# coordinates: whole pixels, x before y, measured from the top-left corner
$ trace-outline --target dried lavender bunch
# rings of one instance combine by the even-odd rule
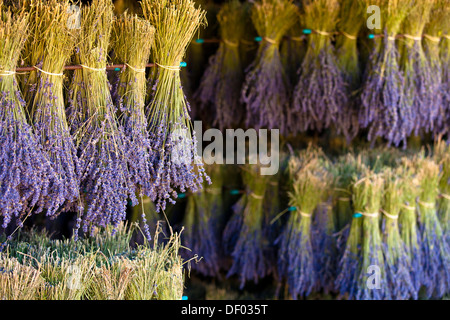
[[[226,240],[230,239],[229,235],[234,233],[238,236],[231,254],[233,261],[232,265],[227,274],[228,277],[235,274],[239,275],[241,290],[247,281],[252,280],[256,283],[268,274],[270,270],[265,254],[267,250],[268,245],[264,240],[263,224],[264,220],[264,199],[266,195],[266,188],[269,177],[260,174],[260,169],[259,165],[247,165],[243,170],[243,182],[246,187],[246,192],[242,197],[242,201],[239,206],[235,206],[234,209],[243,209],[240,211],[234,211],[233,215],[240,218],[231,218],[228,224],[233,224],[229,227],[227,224],[224,234]]]
[[[440,49],[440,55],[442,67],[442,86],[441,91],[443,94],[443,105],[447,107],[447,109],[443,111],[441,115],[443,123],[443,128],[439,131],[443,134],[446,134],[448,138],[450,131],[450,67],[450,4],[448,0],[444,2],[444,8],[445,12],[444,17],[441,22],[442,33],[442,37]]]
[[[411,110],[411,121],[407,127],[407,132],[414,132],[415,136],[422,132],[434,132],[436,124],[439,125],[439,111],[441,108],[441,94],[436,94],[440,89],[441,81],[439,73],[432,66],[432,62],[426,55],[422,45],[422,36],[425,26],[429,19],[431,10],[435,1],[432,0],[428,1],[418,1],[414,3],[409,13],[403,22],[402,31],[404,35],[401,62],[401,70],[404,74],[405,106],[406,110]]]
[[[348,106],[348,99],[345,80],[337,62],[334,47],[331,40],[331,35],[335,30],[339,12],[339,2],[335,0],[311,0],[304,5],[302,19],[307,26],[317,31],[308,37],[308,48],[300,70],[300,77],[293,94],[293,111],[296,119],[292,128],[292,132],[302,132],[310,129],[321,131],[334,124],[339,133],[347,131],[350,125],[344,121],[346,119],[339,119],[344,122],[338,123],[339,115],[348,115],[348,110],[342,109]]]
[[[280,58],[285,70],[285,71],[289,78],[289,84],[292,86],[289,88],[289,92],[293,92],[295,86],[298,80],[298,73],[307,50],[307,36],[302,34],[302,21],[297,21],[294,26],[289,29],[286,34],[285,40],[281,42],[280,51]]]
[[[404,78],[399,65],[399,55],[395,41],[395,37],[400,31],[401,24],[407,15],[410,5],[410,1],[404,0],[379,0],[374,3],[370,2],[379,6],[381,10],[383,34],[379,34],[369,60],[369,65],[366,70],[361,91],[361,106],[359,114],[359,121],[362,128],[369,128],[368,140],[372,141],[379,137],[386,139],[388,143],[397,146],[403,143],[406,147],[406,138],[411,134],[413,117],[411,108],[407,106],[403,88]]]
[[[438,197],[439,183],[441,176],[438,165],[432,159],[417,159],[418,177],[420,181],[420,193],[417,201],[419,210],[419,230],[421,234],[423,259],[422,270],[424,274],[423,283],[426,289],[426,294],[428,298],[435,297],[441,297],[449,291],[450,277],[450,249],[437,215],[436,201]]]
[[[37,77],[36,87],[29,90],[36,90],[27,97],[27,102],[30,106],[35,135],[45,151],[58,179],[50,185],[45,202],[47,216],[55,216],[59,211],[61,205],[65,204],[65,209],[81,210],[79,202],[80,196],[79,190],[81,169],[73,139],[70,134],[65,112],[63,85],[63,70],[74,48],[75,38],[68,26],[67,22],[69,18],[69,2],[53,0],[44,2],[35,0],[31,0],[30,23],[31,34],[32,38],[29,43],[30,48],[33,49],[33,67],[37,62],[36,71],[31,73],[30,77]]]
[[[209,64],[203,75],[200,86],[195,95],[196,98],[199,102],[200,109],[207,112],[214,110],[213,122],[212,125],[217,126],[222,130],[235,127],[240,124],[243,117],[243,107],[240,101],[240,93],[244,75],[243,73],[240,54],[240,39],[242,39],[245,31],[246,13],[241,3],[237,0],[233,0],[223,5],[217,17],[220,25],[220,30],[221,42],[217,51],[209,60]]]
[[[439,184],[439,191],[440,193],[438,203],[438,214],[443,231],[446,236],[446,242],[450,241],[450,236],[448,231],[450,231],[450,145],[446,145],[446,141],[442,140],[438,140],[435,145],[435,156],[437,163],[439,163],[441,172],[441,176]]]
[[[434,98],[438,104],[439,108],[438,114],[434,123],[434,132],[435,136],[448,132],[448,121],[446,122],[448,112],[449,108],[449,103],[445,104],[445,95],[447,94],[443,89],[444,84],[442,77],[442,64],[440,54],[440,43],[444,41],[441,37],[444,29],[450,26],[449,20],[450,18],[450,2],[447,0],[434,0],[434,7],[431,9],[430,18],[423,31],[423,45],[427,59],[431,69],[432,77],[439,86],[438,93],[434,93]]]
[[[402,189],[402,201],[403,201],[400,212],[398,222],[400,226],[402,240],[405,245],[406,255],[407,253],[410,263],[410,276],[416,292],[420,291],[423,281],[422,263],[421,240],[420,233],[418,229],[417,220],[416,200],[419,195],[419,181],[416,175],[416,169],[409,159],[403,158],[402,163],[400,177],[401,180],[400,185]]]
[[[361,1],[345,0],[341,1],[339,19],[337,27],[341,34],[336,38],[336,53],[337,59],[340,69],[343,74],[343,78],[347,86],[346,91],[348,105],[342,107],[342,111],[337,114],[338,119],[337,123],[342,124],[346,124],[339,127],[348,141],[356,137],[359,129],[357,100],[355,94],[361,83],[361,72],[358,48],[357,45],[357,37],[364,23],[363,14],[364,7]]]
[[[183,234],[184,236],[184,246],[190,249],[189,258],[191,258],[192,254],[197,255],[201,259],[198,263],[192,264],[192,268],[197,271],[206,276],[219,276],[220,264],[219,262],[221,254],[220,249],[220,236],[219,221],[223,214],[222,192],[223,174],[220,165],[209,165],[205,168],[213,182],[211,186],[205,185],[203,189],[199,192],[191,195],[188,199],[184,221],[185,230]]]
[[[279,48],[281,40],[288,30],[294,25],[297,20],[297,14],[298,10],[291,0],[262,0],[254,3],[251,12],[251,16],[253,24],[258,34],[263,38],[259,46],[256,58],[252,64],[248,67],[242,91],[242,99],[246,106],[246,126],[258,129],[264,127],[271,129],[279,129],[282,135],[286,135],[290,132],[289,101],[289,79],[285,72],[281,62]]]
[[[127,138],[127,147],[128,168],[132,183],[138,187],[136,191],[141,200],[144,195],[152,199],[156,198],[153,182],[155,177],[155,171],[150,160],[150,155],[153,151],[149,135],[147,131],[148,126],[145,111],[146,78],[145,73],[146,65],[149,60],[151,48],[153,44],[155,29],[149,22],[138,17],[125,13],[116,20],[113,28],[112,39],[115,57],[118,63],[122,63],[127,66],[119,72],[114,99],[121,113],[119,120]],[[145,214],[141,213],[144,223],[145,233],[149,232],[145,219]]]
[[[122,128],[118,125],[106,73],[107,53],[114,21],[113,4],[107,0],[93,0],[90,6],[82,6],[81,28],[78,35],[77,59],[83,68],[75,71],[71,91],[70,109],[79,116],[78,120],[81,124],[77,129],[75,135],[80,156],[83,166],[83,173],[81,179],[81,184],[84,191],[87,210],[78,215],[74,233],[76,239],[82,222],[83,232],[93,232],[96,226],[103,226],[112,225],[114,234],[119,225],[126,217],[127,198],[131,198],[132,204],[136,205],[138,201],[135,195],[135,185],[127,165],[134,160],[129,158],[129,144]]]
[[[390,296],[385,298],[399,300],[403,300],[411,298],[418,299],[418,291],[414,284],[410,274],[411,266],[411,262],[404,243],[400,235],[398,220],[403,203],[404,196],[403,193],[405,189],[401,184],[405,181],[399,178],[401,168],[395,171],[393,169],[387,168],[384,174],[385,180],[384,197],[381,211],[383,214],[383,223],[382,227],[383,235],[383,249],[385,261],[385,266],[386,278]]]
[[[291,179],[293,183],[292,191],[289,192],[290,206],[297,208],[291,214],[283,232],[277,240],[279,245],[278,266],[279,274],[287,279],[291,296],[295,299],[299,296],[308,296],[316,286],[318,274],[315,268],[313,246],[311,237],[313,214],[318,205],[324,200],[328,180],[327,173],[319,159],[314,157],[311,159],[300,159],[296,157],[292,157],[289,162],[289,168]]]
[[[355,210],[364,217],[356,219],[362,219],[362,230],[363,234],[362,241],[362,262],[358,277],[358,285],[355,298],[358,300],[380,300],[390,297],[390,288],[387,287],[386,276],[386,272],[383,267],[384,261],[382,246],[381,234],[379,226],[379,215],[384,181],[381,175],[368,170],[364,175],[365,176],[353,185],[353,190]],[[381,274],[379,276],[379,288],[368,288],[367,284],[368,276],[371,274],[368,268],[373,265],[378,266]]]
[[[18,225],[23,223],[19,220],[36,206],[38,212],[42,210],[42,200],[46,197],[49,190],[49,185],[57,179],[45,154],[42,147],[38,142],[33,133],[32,128],[28,123],[25,110],[25,103],[19,90],[15,74],[15,68],[21,51],[28,34],[28,15],[24,14],[14,15],[4,5],[0,0],[0,151],[0,160],[2,164],[0,168],[0,209],[2,220],[2,227],[6,228],[14,216],[18,221]]]
[[[195,8],[194,3],[190,0],[165,0],[156,2],[145,0],[141,3],[144,15],[156,29],[154,59],[158,66],[153,76],[152,97],[151,102],[146,113],[149,124],[149,130],[153,153],[149,159],[156,171],[155,186],[157,211],[165,209],[166,201],[173,202],[177,195],[175,188],[179,188],[184,193],[188,188],[194,193],[202,187],[203,177],[209,181],[204,169],[196,154],[196,143],[195,136],[191,132],[191,124],[188,112],[189,106],[183,93],[180,81],[179,66],[187,47],[199,27],[205,23],[205,12],[199,8]]]

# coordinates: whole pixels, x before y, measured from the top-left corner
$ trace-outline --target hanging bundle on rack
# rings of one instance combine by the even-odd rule
[[[36,0],[30,0],[30,24],[31,36],[28,40],[28,45],[26,49],[29,55],[27,61],[30,66],[34,66],[35,70],[30,73],[27,81],[34,79],[32,85],[29,81],[25,87],[30,92],[26,96],[37,140],[42,144],[57,178],[49,187],[48,197],[46,198],[47,216],[53,216],[64,203],[66,208],[72,208],[77,211],[81,210],[79,202],[80,195],[79,190],[79,184],[81,173],[81,167],[77,157],[76,149],[67,122],[65,110],[63,84],[63,74],[64,68],[74,49],[75,38],[72,30],[68,28],[67,20],[69,19],[69,2],[54,0],[44,2]]]
[[[200,109],[209,114],[213,111],[213,120],[211,125],[217,126],[222,130],[235,127],[241,123],[243,116],[243,107],[240,101],[240,93],[244,76],[240,50],[240,41],[243,37],[245,31],[246,13],[241,3],[237,0],[233,0],[223,5],[217,17],[220,25],[220,30],[221,40],[217,52],[210,58],[208,66],[203,75],[199,88],[196,93],[196,99],[199,101]]]
[[[153,153],[150,158],[152,165],[155,169],[155,180],[156,204],[158,212],[165,209],[166,201],[173,201],[177,196],[176,187],[185,192],[188,188],[194,193],[201,188],[204,176],[209,181],[201,162],[196,153],[196,141],[192,131],[192,126],[188,112],[189,105],[185,98],[180,81],[180,66],[187,47],[199,27],[206,23],[204,10],[195,7],[191,0],[170,0],[156,1],[145,0],[141,3],[145,17],[156,28],[154,58],[157,67],[152,75],[151,101],[146,112]]]
[[[339,132],[343,131],[340,126],[348,127],[348,123],[337,123],[338,115],[343,113],[347,116],[349,112],[343,108],[348,107],[348,99],[345,80],[337,62],[335,51],[331,38],[335,31],[339,13],[339,0],[311,0],[304,5],[300,20],[316,31],[309,35],[307,51],[300,70],[300,77],[293,93],[293,111],[294,117],[292,133],[302,132],[311,129],[321,131],[334,125]]]
[[[74,134],[83,167],[81,182],[87,207],[86,211],[78,215],[74,234],[76,238],[83,221],[83,232],[93,232],[95,226],[114,225],[113,233],[121,221],[125,220],[127,200],[131,199],[133,206],[138,203],[135,193],[135,187],[128,166],[129,162],[134,160],[130,159],[128,151],[128,142],[121,126],[117,124],[116,108],[113,104],[106,72],[107,56],[114,19],[113,6],[109,0],[93,0],[90,6],[82,6],[81,27],[78,34],[77,61],[82,65],[82,69],[75,70],[71,90],[71,119],[76,127]]]
[[[298,8],[293,4],[291,0],[262,0],[254,3],[251,12],[251,17],[255,28],[260,37],[258,40],[261,40],[255,60],[248,68],[242,90],[242,99],[246,106],[246,126],[257,128],[279,129],[281,134],[288,134],[291,119],[288,113],[289,103],[289,79],[285,72],[281,62],[279,48],[281,40],[288,30],[294,25],[298,18],[297,16]]]

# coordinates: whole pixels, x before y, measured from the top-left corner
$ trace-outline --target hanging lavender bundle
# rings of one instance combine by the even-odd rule
[[[429,132],[434,131],[436,125],[440,126],[438,122],[441,121],[439,114],[441,107],[441,95],[436,93],[439,93],[441,83],[440,74],[434,71],[431,65],[436,63],[428,59],[424,51],[422,44],[422,35],[426,24],[430,16],[431,9],[435,1],[432,0],[428,1],[419,1],[415,2],[403,23],[402,29],[403,35],[403,50],[401,60],[401,70],[404,75],[405,107],[411,113],[410,124],[405,127],[408,133],[413,131],[416,136],[421,132]]]
[[[280,59],[279,45],[283,37],[290,28],[294,25],[297,20],[297,14],[298,10],[291,0],[262,0],[254,3],[251,12],[251,17],[255,28],[257,32],[262,39],[254,62],[248,67],[242,91],[242,99],[246,106],[246,126],[258,129],[264,127],[271,129],[279,129],[281,134],[286,136],[290,131],[290,118],[288,113],[289,101],[289,79],[285,72]]]
[[[74,207],[76,211],[81,210],[79,202],[80,195],[79,191],[80,167],[76,151],[66,118],[63,89],[63,69],[73,50],[75,38],[68,27],[69,11],[69,2],[53,0],[44,2],[31,0],[32,8],[30,15],[30,27],[32,34],[28,48],[34,53],[29,61],[36,70],[30,74],[37,73],[37,86],[30,87],[31,92],[28,96],[27,102],[30,106],[36,139],[41,143],[58,179],[50,184],[45,201],[46,212],[47,216],[54,216],[64,203],[67,210]]]
[[[118,63],[127,65],[119,74],[115,99],[116,104],[121,112],[120,122],[127,137],[128,168],[132,183],[137,186],[141,202],[144,195],[154,200],[156,196],[153,186],[154,170],[150,161],[151,143],[147,130],[147,122],[145,114],[145,105],[146,83],[145,71],[153,41],[155,29],[149,22],[138,17],[125,13],[115,22],[112,35],[115,57]],[[146,224],[144,220],[145,229]]]
[[[443,105],[448,107],[441,115],[443,123],[443,128],[440,132],[449,136],[450,132],[450,4],[448,0],[444,0],[444,8],[445,12],[444,17],[440,26],[442,29],[442,37],[440,49],[441,49],[440,54],[442,65],[442,86],[441,91],[443,94]]]
[[[316,285],[318,276],[314,264],[314,255],[311,236],[313,213],[326,194],[327,180],[327,174],[318,158],[306,159],[300,159],[294,156],[289,163],[289,169],[293,185],[293,190],[289,193],[290,205],[296,209],[291,214],[283,232],[277,240],[279,245],[278,262],[278,268],[280,276],[286,277],[291,296],[295,299],[299,296],[308,296],[312,291]]]
[[[143,10],[144,16],[156,27],[154,60],[158,68],[153,75],[152,97],[151,102],[146,112],[153,153],[150,158],[152,165],[155,169],[155,182],[156,204],[158,212],[165,209],[166,200],[173,202],[177,196],[176,187],[185,192],[188,188],[194,193],[202,187],[203,177],[209,181],[204,169],[196,154],[196,143],[195,136],[191,131],[191,124],[189,114],[189,105],[184,96],[180,81],[180,64],[187,47],[199,27],[205,23],[205,12],[199,8],[195,8],[194,3],[190,0],[172,0],[156,1],[145,0],[141,3]]]
[[[291,85],[290,92],[292,92],[298,80],[298,71],[301,66],[303,60],[306,53],[307,47],[307,36],[302,33],[302,21],[297,21],[292,28],[287,31],[285,38],[285,40],[281,42],[280,54],[280,58],[286,72],[289,78],[289,84]]]
[[[222,191],[222,171],[220,165],[210,165],[205,168],[213,183],[209,186],[205,185],[201,191],[192,195],[188,198],[184,221],[185,230],[183,234],[184,238],[184,246],[189,249],[188,259],[193,255],[197,255],[201,259],[198,263],[192,264],[192,268],[204,275],[214,277],[219,275],[220,265],[220,236],[219,221],[223,214]]]
[[[429,159],[422,159],[417,162],[418,172],[418,177],[420,181],[420,194],[417,201],[419,210],[419,229],[421,234],[423,259],[422,270],[424,274],[424,280],[423,284],[426,289],[426,294],[428,298],[435,297],[441,298],[450,289],[450,249],[438,218],[436,205],[436,201],[438,197],[438,188],[441,175],[438,165],[433,161]]]
[[[243,168],[243,182],[246,187],[246,192],[242,197],[240,205],[233,208],[243,210],[239,211],[234,211],[232,216],[241,216],[238,218],[232,217],[229,222],[224,232],[225,239],[229,241],[232,234],[238,235],[236,242],[231,254],[233,261],[232,265],[227,274],[227,277],[235,274],[239,275],[241,290],[247,281],[252,280],[257,283],[259,279],[265,277],[270,271],[265,255],[268,245],[264,240],[263,224],[264,218],[263,205],[266,194],[266,188],[268,180],[268,176],[260,175],[260,165],[248,165]]]
[[[402,181],[399,178],[399,172],[395,172],[389,168],[384,172],[385,180],[384,196],[383,205],[383,209],[379,210],[383,213],[383,248],[385,263],[384,268],[385,268],[387,284],[389,287],[389,294],[386,298],[397,300],[403,300],[411,298],[418,299],[418,292],[410,276],[411,265],[410,260],[400,234],[398,220],[404,198],[403,193],[404,189],[401,185]]]
[[[406,147],[406,139],[410,134],[413,123],[413,116],[411,108],[407,106],[403,87],[405,79],[399,68],[399,54],[396,45],[395,40],[400,30],[401,24],[408,12],[410,1],[406,0],[391,1],[385,0],[381,0],[374,2],[368,2],[370,5],[374,4],[380,6],[383,34],[376,34],[375,44],[371,54],[361,90],[361,106],[359,114],[359,121],[362,128],[368,128],[368,140],[372,141],[381,136],[388,141],[389,145],[393,144],[397,146],[402,142]],[[378,32],[375,28],[374,32]]]
[[[432,79],[440,86],[436,92],[429,90],[429,95],[433,95],[439,108],[437,115],[434,122],[434,135],[438,136],[446,133],[448,129],[448,120],[450,120],[447,116],[450,104],[445,104],[445,96],[446,92],[443,92],[442,66],[440,54],[440,46],[442,33],[445,28],[445,25],[449,26],[450,1],[446,0],[433,0],[434,5],[431,11],[429,20],[424,29],[423,38],[423,45],[427,60],[430,66],[432,77]]]
[[[436,143],[435,148],[435,153],[439,155],[436,160],[440,164],[441,176],[439,184],[439,191],[440,193],[438,203],[438,214],[443,231],[446,236],[446,242],[450,241],[450,233],[449,235],[450,227],[450,145],[446,145],[446,141],[441,140]]]
[[[28,35],[28,16],[24,13],[13,16],[10,10],[5,8],[2,1],[0,1],[0,151],[0,164],[0,211],[3,222],[1,227],[6,228],[14,216],[21,226],[20,218],[37,206],[37,212],[43,210],[41,200],[47,196],[49,186],[57,178],[53,174],[51,166],[42,149],[42,145],[38,143],[26,118],[25,105],[16,81],[15,70],[18,58]]]
[[[241,3],[237,0],[233,0],[223,5],[217,17],[220,25],[220,30],[221,42],[217,51],[209,60],[209,64],[203,75],[200,86],[195,95],[199,103],[200,109],[209,113],[213,110],[214,113],[212,125],[217,126],[222,130],[235,127],[240,124],[243,117],[243,107],[240,101],[240,93],[244,76],[240,55],[240,39],[242,39],[245,31],[246,14]]]
[[[355,209],[362,217],[356,219],[362,218],[362,230],[363,234],[362,241],[362,262],[358,277],[358,285],[355,298],[358,300],[379,300],[388,298],[390,295],[386,280],[386,272],[383,267],[384,263],[382,248],[381,234],[379,226],[379,216],[383,186],[383,179],[380,174],[376,174],[368,170],[365,174],[364,178],[356,182],[353,186]],[[372,283],[374,287],[368,287],[369,277],[374,271],[379,273]],[[379,270],[371,270],[370,266],[378,266]]]
[[[348,131],[349,123],[338,123],[338,114],[349,113],[341,108],[348,106],[346,85],[342,73],[339,68],[331,38],[332,34],[335,30],[339,13],[339,0],[310,0],[304,5],[302,19],[306,25],[315,31],[308,37],[308,48],[300,70],[300,77],[293,94],[293,111],[295,115],[295,122],[293,122],[292,132],[301,132],[311,129],[319,131],[328,128],[334,123],[338,132]]]
[[[348,0],[341,1],[339,19],[337,27],[340,33],[336,40],[336,53],[338,64],[343,75],[343,78],[346,84],[347,106],[342,106],[342,110],[337,115],[337,119],[338,128],[346,138],[348,142],[356,137],[359,129],[357,100],[355,96],[355,91],[359,88],[361,81],[361,72],[359,54],[357,44],[358,34],[364,23],[363,14],[363,6],[360,1]]]
[[[72,98],[70,108],[78,118],[80,125],[75,134],[78,148],[83,166],[83,173],[81,179],[81,184],[84,191],[87,210],[78,216],[74,234],[77,239],[79,227],[83,221],[83,232],[94,232],[94,227],[113,225],[113,234],[117,227],[126,217],[127,198],[131,198],[133,205],[138,203],[135,194],[135,187],[127,164],[135,159],[129,159],[128,150],[129,145],[123,130],[118,125],[115,113],[116,109],[113,105],[106,73],[107,54],[114,18],[112,2],[105,0],[93,0],[89,6],[82,7],[81,28],[79,32],[79,42],[77,50],[77,59],[83,68],[75,71],[71,91]]]

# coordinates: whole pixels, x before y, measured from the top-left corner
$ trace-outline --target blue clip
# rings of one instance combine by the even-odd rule
[[[354,219],[355,218],[359,218],[362,217],[362,214],[360,213],[357,213],[353,214]]]
[[[375,35],[373,34],[369,34],[368,37],[370,39],[374,39],[375,37]]]
[[[312,32],[312,30],[310,29],[304,29],[302,30],[303,34],[311,34]]]
[[[182,199],[186,197],[186,194],[184,193],[179,193],[178,196],[178,198]]]
[[[234,189],[230,191],[231,196],[232,195],[236,195],[240,194],[240,190]]]
[[[114,71],[120,71],[122,69],[118,68],[115,68]]]
[[[182,296],[182,300],[188,300],[188,296]]]
[[[180,62],[180,67],[186,67],[187,65],[187,63],[183,61],[184,62]]]
[[[196,39],[195,42],[199,44],[203,44],[204,43],[204,39],[200,38],[198,39]]]
[[[295,211],[298,209],[294,206],[292,206],[288,208],[288,211],[292,211],[290,212]]]
[[[254,41],[259,42],[260,42],[264,39],[262,37],[258,36],[254,38]]]

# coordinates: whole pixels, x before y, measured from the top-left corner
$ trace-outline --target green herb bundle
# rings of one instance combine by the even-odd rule
[[[441,172],[441,176],[439,184],[439,190],[440,194],[438,202],[438,213],[439,217],[444,233],[448,236],[448,231],[450,231],[450,146],[446,144],[446,141],[440,139],[435,145],[435,156],[436,160],[440,165]]]
[[[135,193],[136,187],[127,165],[132,161],[128,151],[129,144],[122,127],[117,124],[116,109],[113,103],[106,71],[106,67],[111,35],[114,21],[113,4],[107,0],[93,0],[89,6],[83,6],[81,14],[81,27],[78,31],[78,43],[76,53],[76,60],[83,67],[74,72],[70,95],[70,117],[83,169],[81,180],[81,186],[85,192],[84,199],[87,205],[87,211],[78,215],[74,233],[76,238],[83,222],[83,232],[92,231],[95,226],[105,226],[110,224],[116,227],[126,218],[126,211],[127,199],[131,199],[133,206],[138,203]]]
[[[283,232],[277,241],[279,245],[278,268],[280,276],[286,277],[291,295],[295,300],[298,296],[306,296],[310,294],[317,284],[318,280],[318,276],[315,264],[312,237],[312,229],[313,215],[317,207],[324,199],[327,192],[327,185],[329,181],[329,176],[320,158],[315,154],[308,158],[300,159],[296,157],[292,157],[289,161],[289,167],[291,179],[293,183],[292,189],[289,193],[289,205],[295,209],[291,214]]]
[[[205,11],[195,7],[192,0],[171,0],[155,1],[145,0],[141,2],[145,18],[156,28],[154,57],[157,67],[152,77],[152,96],[150,104],[146,112],[154,156],[151,160],[155,171],[155,186],[157,197],[156,204],[158,210],[164,210],[167,200],[174,202],[171,198],[177,198],[176,187],[184,192],[188,189],[195,192],[202,187],[203,177],[209,180],[201,163],[196,154],[196,140],[191,131],[191,121],[188,113],[189,105],[185,98],[180,81],[180,64],[187,48],[200,26],[206,24]]]
[[[206,111],[213,110],[213,119],[212,125],[217,126],[222,130],[226,128],[233,128],[241,123],[243,116],[243,107],[240,101],[240,93],[244,76],[240,52],[240,41],[246,31],[245,18],[246,13],[243,8],[243,5],[237,0],[233,0],[224,4],[218,14],[217,18],[220,25],[220,30],[221,42],[217,51],[209,60],[209,64],[203,75],[199,88],[196,93],[196,98],[199,102],[200,110]]]
[[[439,184],[441,176],[439,165],[430,159],[425,158],[417,160],[418,176],[420,183],[420,193],[417,201],[419,210],[419,229],[421,234],[423,261],[422,267],[423,277],[423,284],[426,289],[426,293],[427,297],[441,297],[449,290],[450,276],[449,268],[450,258],[450,250],[437,214],[436,202],[439,194]]]
[[[266,258],[267,244],[264,238],[263,223],[264,225],[264,199],[266,196],[267,184],[269,180],[269,176],[260,174],[260,166],[256,164],[254,165],[249,164],[242,168],[242,177],[246,190],[239,201],[233,207],[233,215],[228,222],[223,233],[223,237],[226,247],[233,247],[231,254],[233,259],[233,263],[227,274],[228,277],[235,274],[239,275],[240,283],[242,289],[247,281],[252,280],[256,283],[270,272],[270,267]]]
[[[390,299],[401,300],[412,298],[417,300],[417,291],[411,278],[410,272],[411,268],[410,258],[406,250],[400,234],[398,221],[399,215],[404,204],[404,197],[403,192],[406,190],[400,185],[406,181],[400,179],[401,169],[395,170],[389,168],[384,171],[385,184],[383,205],[381,211],[383,214],[383,247],[384,253],[386,278],[389,289]]]

